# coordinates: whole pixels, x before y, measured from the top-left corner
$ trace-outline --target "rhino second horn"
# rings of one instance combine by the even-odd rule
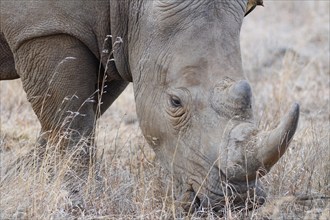
[[[275,129],[264,134],[263,138],[259,139],[262,143],[258,145],[257,154],[257,158],[263,165],[268,172],[272,166],[278,161],[285,152],[289,145],[296,130],[299,118],[299,105],[296,103],[292,105],[290,110],[280,123]]]

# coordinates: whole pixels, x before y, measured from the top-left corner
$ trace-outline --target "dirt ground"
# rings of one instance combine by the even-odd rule
[[[329,68],[330,52],[329,40],[330,5],[329,1],[274,1],[265,1],[265,8],[258,7],[246,17],[241,30],[241,51],[246,78],[250,81],[254,96],[255,116],[261,129],[270,129],[276,126],[282,116],[295,101],[301,105],[300,120],[296,134],[287,152],[273,168],[270,173],[261,179],[268,194],[268,199],[264,206],[247,213],[228,212],[222,219],[239,219],[243,218],[254,219],[330,219],[330,105],[330,72]],[[97,143],[99,153],[104,155],[101,164],[106,182],[104,192],[99,195],[86,195],[86,209],[78,213],[79,219],[170,219],[174,211],[170,199],[166,195],[166,177],[140,132],[135,111],[133,90],[131,84],[101,118],[97,127]],[[19,80],[0,82],[0,166],[1,170],[0,195],[0,219],[75,219],[74,215],[66,210],[70,203],[67,192],[61,189],[59,180],[49,184],[36,174],[34,169],[24,175],[19,173],[9,181],[3,181],[6,176],[4,171],[19,157],[34,147],[40,126],[28,102]],[[215,219],[220,218],[210,213],[205,213],[206,219]],[[191,219],[200,219],[199,215],[193,215]]]

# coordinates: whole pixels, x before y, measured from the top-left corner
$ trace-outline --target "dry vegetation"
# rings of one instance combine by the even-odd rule
[[[279,119],[294,101],[301,104],[301,116],[297,132],[289,150],[280,161],[262,181],[265,185],[269,196],[266,205],[247,214],[231,212],[222,218],[227,219],[249,218],[257,219],[330,219],[330,210],[329,199],[320,197],[330,195],[330,153],[329,138],[330,119],[329,26],[329,1],[265,1],[265,8],[258,8],[245,19],[241,34],[243,65],[254,90],[255,114],[261,128],[269,129],[275,126]],[[37,176],[35,169],[16,173],[13,177],[3,181],[6,176],[4,170],[10,166],[14,160],[34,147],[40,126],[23,92],[20,81],[0,82],[1,119],[0,152],[1,152],[0,219],[74,219],[76,215],[81,219],[171,219],[174,212],[170,196],[166,196],[166,192],[171,190],[170,178],[164,177],[164,173],[157,162],[152,151],[145,142],[140,132],[136,119],[132,87],[128,88],[99,122],[97,130],[97,143],[100,154],[104,151],[101,167],[104,183],[102,193],[95,190],[97,183],[90,181],[84,198],[85,210],[78,210],[74,213],[68,211],[72,205],[68,193],[61,188],[62,175],[58,175],[50,183],[46,174]],[[207,219],[219,218],[211,213],[204,213]],[[64,163],[57,168],[65,171],[66,167]],[[192,218],[197,219],[199,215],[195,214]]]

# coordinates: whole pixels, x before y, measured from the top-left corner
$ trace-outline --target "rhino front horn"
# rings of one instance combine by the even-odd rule
[[[294,134],[296,130],[299,118],[299,105],[295,103],[287,114],[282,120],[280,124],[273,130],[263,134],[261,138],[259,139],[261,143],[256,146],[258,146],[257,153],[257,157],[260,162],[262,162],[264,168],[269,171],[272,166],[276,163],[285,152],[291,141]]]

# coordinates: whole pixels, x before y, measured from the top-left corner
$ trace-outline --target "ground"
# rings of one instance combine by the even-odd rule
[[[241,34],[241,46],[243,65],[247,79],[251,82],[254,96],[255,116],[261,129],[272,129],[294,101],[301,105],[300,120],[296,134],[287,152],[272,169],[269,174],[261,179],[268,194],[268,199],[265,205],[248,213],[229,212],[221,218],[228,219],[251,218],[249,219],[330,219],[330,138],[329,134],[330,120],[330,100],[329,40],[330,2],[321,0],[317,1],[265,1],[264,8],[258,7],[244,19]],[[104,159],[100,162],[105,190],[101,193],[94,193],[95,183],[91,181],[85,197],[85,209],[73,213],[68,211],[71,204],[66,191],[61,188],[60,177],[49,183],[46,175],[36,175],[33,169],[26,174],[18,173],[9,182],[5,171],[16,158],[33,148],[39,131],[40,126],[27,100],[19,80],[0,82],[0,166],[1,170],[0,189],[0,219],[74,219],[75,215],[82,219],[171,219],[175,211],[170,195],[166,196],[166,191],[171,191],[164,173],[155,159],[154,154],[142,137],[138,124],[135,112],[134,98],[131,85],[102,117],[97,126],[97,142],[99,154]],[[216,219],[220,217],[207,212],[203,215],[208,219]],[[192,216],[193,220],[201,217],[201,213]]]

